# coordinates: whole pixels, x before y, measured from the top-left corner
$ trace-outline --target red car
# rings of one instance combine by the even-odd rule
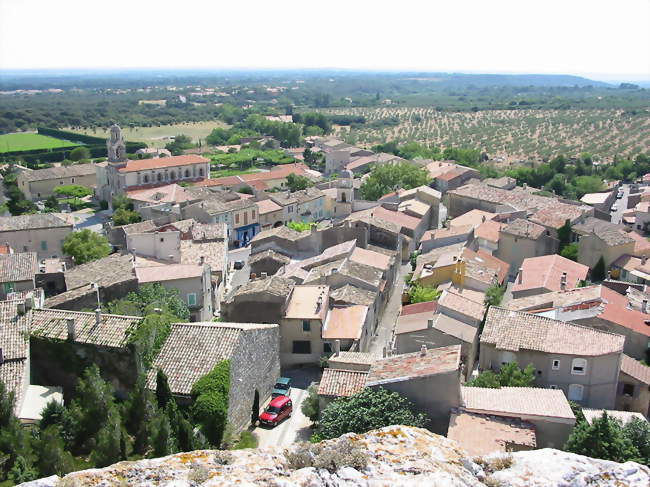
[[[292,410],[292,402],[290,398],[286,396],[278,396],[273,398],[263,413],[259,416],[260,423],[271,426],[275,426],[285,419],[291,416]]]

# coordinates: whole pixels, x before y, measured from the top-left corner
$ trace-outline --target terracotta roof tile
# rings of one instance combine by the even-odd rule
[[[482,388],[461,386],[461,404],[467,411],[514,417],[521,416],[528,416],[551,417],[575,420],[575,417],[567,400],[562,390],[558,389],[551,389],[520,387]]]
[[[621,362],[621,372],[622,372],[645,384],[650,385],[650,367],[643,364],[639,361],[632,358],[622,353]]]
[[[364,389],[368,372],[329,368],[325,368],[323,372],[319,385],[318,390],[319,395],[331,397],[347,397],[355,394]]]
[[[589,267],[556,254],[529,258],[523,260],[520,272],[521,276],[521,284],[519,281],[520,276],[518,276],[511,291],[515,292],[533,289],[546,289],[550,291],[557,291],[561,290],[561,283],[563,274],[566,273],[566,288],[576,288],[579,282],[586,279],[589,272]]]
[[[157,169],[195,164],[202,164],[209,163],[211,160],[199,155],[194,155],[182,155],[169,157],[137,160],[128,160],[126,167],[120,168],[119,172],[123,173],[147,170],[152,169]]]
[[[369,307],[361,305],[354,305],[346,307],[330,309],[323,327],[322,334],[322,339],[348,339],[357,340],[361,338]]]
[[[368,385],[379,385],[394,382],[399,382],[418,377],[425,377],[438,374],[447,373],[459,370],[460,364],[460,344],[451,346],[429,349],[424,354],[417,352],[397,355],[378,360],[372,364],[367,381]]]
[[[35,276],[39,271],[37,255],[35,252],[26,252],[24,253],[0,254],[0,282],[13,282],[33,280]]]

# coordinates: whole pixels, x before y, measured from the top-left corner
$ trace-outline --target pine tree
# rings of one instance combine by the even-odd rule
[[[162,369],[158,369],[156,379],[156,392],[157,404],[159,408],[165,408],[169,402],[172,398],[172,393],[168,383],[168,379],[166,375]]]
[[[605,411],[601,417],[594,419],[591,425],[586,421],[580,421],[573,430],[564,448],[567,451],[591,457],[618,462],[623,462],[639,457],[639,452],[623,432],[623,430],[617,421],[609,417]]]
[[[125,425],[127,430],[134,438],[134,450],[140,454],[144,453],[150,444],[151,426],[151,422],[155,414],[155,407],[153,400],[152,393],[146,389],[146,376],[142,373],[138,378],[126,404],[124,412],[125,416]]]
[[[159,408],[152,422],[152,434],[151,441],[153,449],[153,455],[156,457],[165,456],[177,451],[170,422],[165,411]]]
[[[73,458],[71,454],[65,450],[64,441],[60,433],[60,427],[56,425],[52,424],[41,431],[39,439],[36,443],[35,451],[38,458],[37,465],[40,475],[44,477],[55,474],[61,476],[73,470],[74,466]]]
[[[116,408],[114,407],[109,411],[107,420],[97,434],[96,439],[96,444],[90,456],[92,462],[98,467],[104,467],[117,462],[123,459],[124,450],[123,443],[123,434],[121,426],[121,418]]]

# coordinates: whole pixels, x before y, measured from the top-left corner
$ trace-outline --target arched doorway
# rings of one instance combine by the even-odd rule
[[[256,389],[254,393],[254,397],[251,414],[251,423],[254,427],[259,418],[260,400],[260,399],[258,390]]]

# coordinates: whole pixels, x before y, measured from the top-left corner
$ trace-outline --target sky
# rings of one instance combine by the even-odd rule
[[[602,80],[650,80],[650,0],[282,0],[0,0],[0,69],[103,68],[333,68],[411,71],[574,74]]]

